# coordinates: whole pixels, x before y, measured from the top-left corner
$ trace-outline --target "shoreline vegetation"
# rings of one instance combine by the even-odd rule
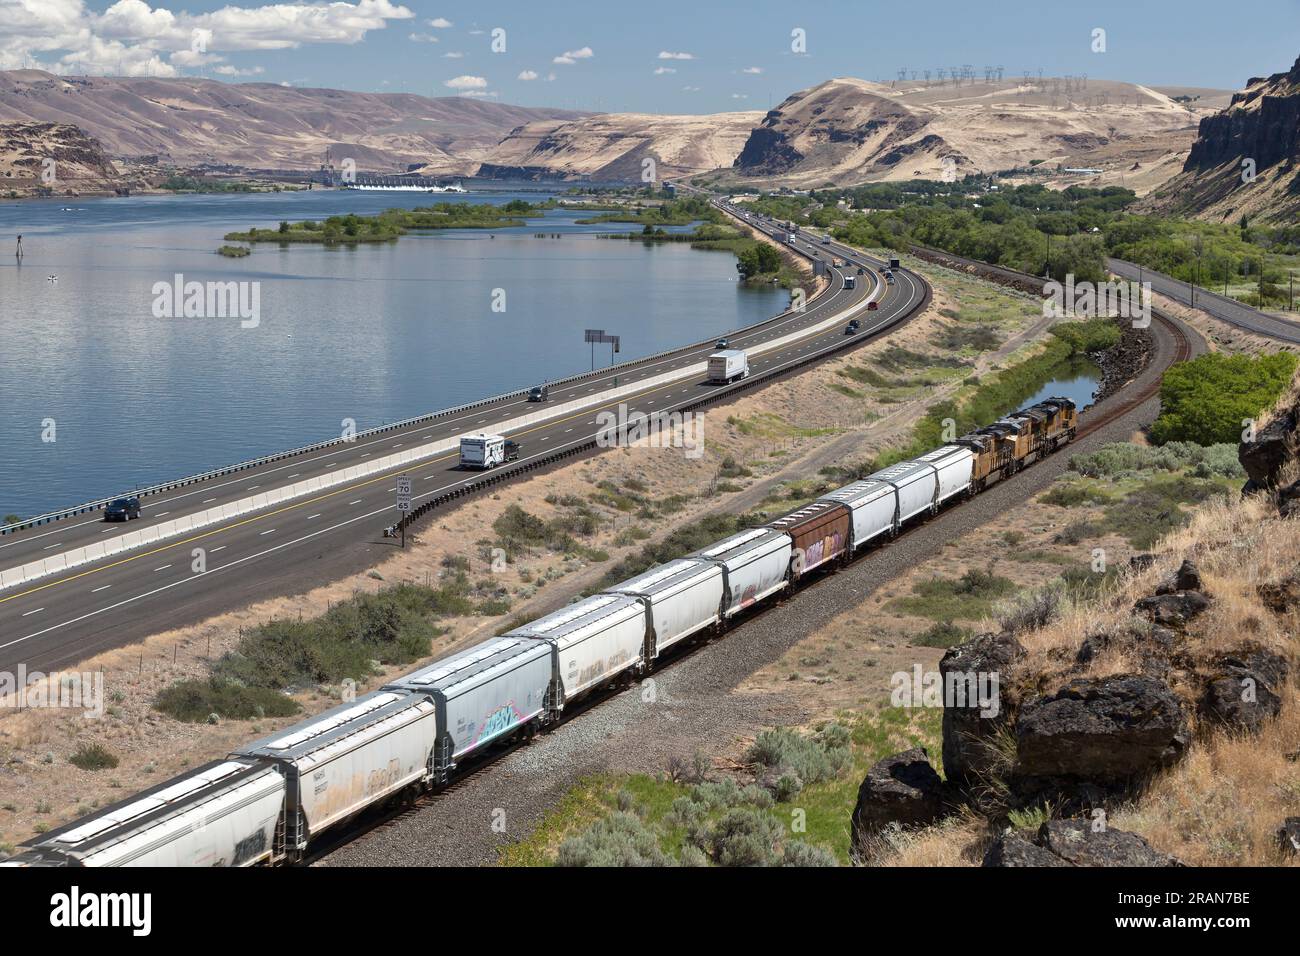
[[[227,233],[223,238],[229,242],[266,243],[314,243],[328,245],[350,245],[375,242],[392,242],[412,230],[423,230],[515,227],[524,225],[526,216],[539,214],[554,205],[550,203],[533,204],[522,200],[514,200],[501,206],[460,202],[408,209],[392,208],[371,216],[351,214],[330,217],[323,220],[281,221],[277,228],[251,227],[248,231]]]
[[[687,242],[693,249],[725,251],[735,254],[742,284],[775,285],[789,289],[800,285],[804,280],[785,260],[774,246],[748,236],[705,200],[689,197],[669,200],[650,205],[638,200],[632,203],[604,204],[606,214],[576,221],[580,224],[616,223],[623,224],[642,224],[642,231],[603,234],[600,238],[651,242]],[[683,227],[694,225],[690,231],[668,232],[665,227]]]

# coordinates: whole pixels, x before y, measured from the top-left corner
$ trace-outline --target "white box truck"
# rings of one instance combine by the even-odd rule
[[[750,373],[747,356],[743,350],[735,349],[724,349],[710,355],[708,359],[708,369],[709,381],[715,383],[727,383],[747,377]]]
[[[462,436],[460,443],[460,467],[471,469],[485,470],[518,458],[518,444],[499,435]]]

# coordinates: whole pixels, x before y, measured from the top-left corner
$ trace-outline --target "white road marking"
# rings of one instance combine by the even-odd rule
[[[168,564],[154,569],[155,573],[172,567],[172,564]]]
[[[42,607],[24,613],[20,616],[24,617],[32,615],[40,612],[46,609]]]
[[[94,589],[89,593],[97,593],[112,587],[112,585],[104,585]]]

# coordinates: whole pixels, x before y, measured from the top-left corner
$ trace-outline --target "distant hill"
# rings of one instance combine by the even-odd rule
[[[574,111],[519,107],[463,97],[430,98],[411,94],[374,94],[258,83],[235,84],[203,79],[60,77],[41,70],[0,71],[0,123],[35,122],[75,125],[100,142],[107,153],[116,158],[156,155],[161,162],[180,165],[229,164],[261,168],[311,169],[319,166],[328,148],[336,162],[352,157],[360,170],[392,171],[413,163],[428,164],[431,172],[466,174],[515,127],[540,119],[571,119],[585,115]]]
[[[766,181],[797,188],[880,180],[941,179],[947,166],[958,177],[1039,165],[1103,169],[1104,176],[1088,175],[1092,182],[1116,182],[1128,175],[1139,190],[1146,186],[1138,172],[1164,163],[1166,177],[1178,171],[1168,158],[1189,148],[1199,115],[1193,101],[1185,104],[1149,88],[1114,81],[1044,78],[981,81],[976,77],[957,86],[904,81],[888,85],[851,78],[837,78],[791,95],[766,115],[734,162],[731,179]]]
[[[106,155],[99,143],[76,126],[66,124],[26,123],[0,123],[0,196],[26,196],[40,194],[58,195],[117,192],[130,186],[122,173]]]
[[[540,121],[514,130],[506,139],[484,156],[479,172],[481,176],[640,181],[645,158],[654,159],[656,178],[695,174],[730,165],[762,115],[761,111],[700,115],[601,114],[568,121]]]
[[[1217,220],[1246,216],[1263,221],[1294,218],[1300,211],[1300,117],[1300,58],[1289,71],[1249,80],[1245,89],[1235,94],[1227,108],[1201,120],[1197,136],[1180,175],[1146,200],[1143,207],[1149,211],[1188,215]],[[1250,183],[1243,179],[1243,160],[1253,160],[1255,177]]]

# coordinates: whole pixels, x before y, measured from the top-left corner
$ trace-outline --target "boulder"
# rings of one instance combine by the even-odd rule
[[[1289,671],[1288,662],[1277,653],[1257,649],[1224,656],[1216,660],[1216,669],[1207,681],[1200,703],[1201,717],[1209,722],[1252,733],[1258,732],[1264,722],[1280,714],[1282,706],[1281,692]]]
[[[1130,556],[1130,567],[1134,572],[1139,572],[1153,566],[1157,559],[1156,555],[1149,553],[1141,553]]]
[[[1107,827],[1094,828],[1093,821],[1086,819],[1050,820],[1042,825],[1031,840],[1026,832],[1008,829],[995,841],[986,854],[982,865],[988,867],[1074,866],[1079,867],[1164,867],[1183,865],[1177,859],[1156,850],[1140,836],[1129,832]]]
[[[1274,487],[1277,483],[1277,476],[1285,464],[1297,454],[1297,418],[1294,410],[1289,410],[1274,419],[1256,433],[1254,442],[1242,442],[1239,446],[1238,458],[1249,477],[1258,487]]]
[[[996,839],[986,852],[982,863],[982,867],[1003,867],[1014,868],[1037,867],[1065,867],[1071,865],[1048,850],[1037,845],[1025,831],[1008,828]]]
[[[1096,679],[1075,679],[1055,694],[1030,701],[1021,708],[1016,726],[1017,751],[1016,776],[1031,778],[1064,778],[1106,786],[1134,781],[1181,758],[1188,742],[1187,722],[1175,694],[1161,681],[1146,676],[1117,675]]]
[[[1123,629],[1117,632],[1104,631],[1095,633],[1085,638],[1076,654],[1075,661],[1081,666],[1087,666],[1105,651],[1114,648],[1131,652],[1141,660],[1144,672],[1161,673],[1167,670],[1169,661],[1176,656],[1182,643],[1180,635],[1169,629],[1155,624]]]
[[[1297,481],[1279,490],[1277,498],[1279,515],[1284,518],[1288,518],[1300,512],[1300,481]]]
[[[1166,627],[1181,628],[1208,609],[1211,602],[1206,595],[1198,591],[1178,591],[1170,593],[1165,593],[1141,599],[1134,604],[1134,612],[1156,624]]]
[[[1203,584],[1199,569],[1191,560],[1184,560],[1170,580],[1160,585],[1156,591],[1156,595],[1174,594],[1185,591],[1194,592],[1203,592]]]
[[[1300,609],[1300,574],[1292,574],[1275,583],[1262,584],[1257,587],[1257,592],[1263,604],[1272,612],[1279,615],[1285,615],[1296,609]]]
[[[1279,848],[1284,855],[1293,856],[1300,855],[1300,817],[1289,817],[1284,820],[1283,826],[1277,831],[1277,837]]]
[[[852,817],[852,840],[855,853],[860,853],[868,837],[892,824],[907,828],[927,825],[940,819],[946,811],[947,795],[945,784],[930,764],[925,748],[918,747],[883,759],[872,766],[859,788],[857,802]]]
[[[998,675],[999,702],[996,715],[984,716],[985,709],[978,701],[966,700],[963,707],[945,697],[942,725],[943,740],[942,749],[943,763],[948,781],[964,786],[976,782],[996,757],[988,739],[1006,725],[1013,707],[1007,691],[1011,666],[1026,655],[1025,649],[1011,633],[981,635],[950,648],[941,659],[939,669],[946,689],[951,675],[967,674]]]

